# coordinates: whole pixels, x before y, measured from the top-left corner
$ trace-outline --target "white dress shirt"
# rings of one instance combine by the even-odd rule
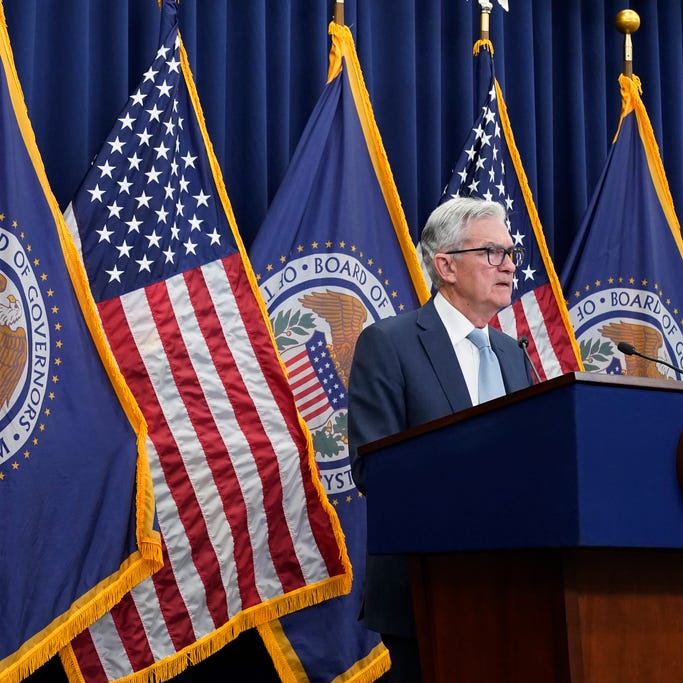
[[[477,405],[479,401],[478,393],[479,349],[466,337],[474,328],[471,322],[457,309],[449,303],[438,291],[434,298],[434,304],[438,314],[444,324],[462,371],[473,405]],[[488,325],[483,330],[488,337],[489,332]]]

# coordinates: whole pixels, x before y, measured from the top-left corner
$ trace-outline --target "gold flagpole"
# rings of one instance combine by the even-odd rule
[[[638,14],[634,10],[627,9],[619,12],[616,17],[615,24],[618,30],[624,34],[624,51],[623,74],[629,78],[633,77],[633,56],[631,34],[636,32],[640,25],[640,19]]]
[[[480,40],[489,40],[490,32],[490,15],[493,7],[492,3],[487,0],[478,0],[481,7],[480,22]]]
[[[340,25],[344,25],[344,0],[336,0],[334,7],[334,12],[333,19],[335,23]]]

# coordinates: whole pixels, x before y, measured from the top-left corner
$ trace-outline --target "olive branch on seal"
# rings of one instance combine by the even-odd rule
[[[341,450],[345,447],[348,441],[347,434],[347,412],[343,411],[338,414],[319,429],[312,431],[312,439],[315,452],[323,457],[332,457],[338,455]]]
[[[279,311],[275,317],[271,322],[279,353],[286,348],[300,343],[310,336],[310,331],[314,329],[315,325],[312,312],[301,314],[301,311],[289,311]]]
[[[588,339],[580,342],[580,351],[585,370],[591,372],[599,370],[601,366],[595,363],[605,365],[614,354],[611,343],[608,340],[603,342],[599,339]]]

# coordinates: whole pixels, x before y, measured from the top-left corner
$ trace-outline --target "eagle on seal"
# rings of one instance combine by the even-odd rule
[[[298,300],[303,306],[312,310],[327,322],[330,328],[331,343],[327,345],[337,373],[344,384],[347,388],[352,359],[357,339],[367,318],[367,310],[360,300],[350,295],[335,291],[328,290],[324,292],[315,292],[302,297]]]
[[[657,358],[659,350],[663,345],[663,338],[661,333],[654,328],[643,325],[621,322],[607,324],[599,330],[600,334],[610,339],[616,346],[621,342],[626,342],[632,345],[645,355]],[[657,364],[636,356],[625,356],[626,374],[630,376],[666,379],[665,375],[659,371]]]
[[[7,294],[4,301],[0,300],[0,410],[5,409],[9,404],[24,371],[27,361],[27,337],[25,328],[20,325],[23,318],[23,313],[20,303],[13,294]],[[5,291],[8,279],[0,273],[0,293]]]

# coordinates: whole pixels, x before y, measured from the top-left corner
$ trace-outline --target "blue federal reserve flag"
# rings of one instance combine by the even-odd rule
[[[604,169],[569,257],[562,279],[569,304],[570,315],[580,347],[584,366],[588,371],[658,378],[681,379],[681,374],[665,366],[631,355],[625,355],[617,349],[619,342],[626,342],[645,355],[662,359],[680,367],[683,363],[683,244],[680,227],[652,128],[640,94],[640,81],[621,75],[622,111],[618,129]]]
[[[146,425],[108,350],[79,259],[50,189],[27,114],[0,5],[0,243],[0,587],[0,682],[20,681],[115,604],[129,590],[161,565],[160,535],[153,529],[154,509],[152,485],[144,448]]]
[[[374,681],[389,665],[388,653],[376,633],[369,631],[358,621],[364,576],[366,502],[352,481],[347,444],[347,396],[348,376],[357,337],[363,328],[374,321],[416,307],[429,297],[372,112],[349,28],[330,24],[332,43],[328,81],[304,131],[289,168],[250,253],[299,411],[311,432],[321,479],[341,521],[355,577],[351,594],[293,614],[258,628],[283,681]]]

